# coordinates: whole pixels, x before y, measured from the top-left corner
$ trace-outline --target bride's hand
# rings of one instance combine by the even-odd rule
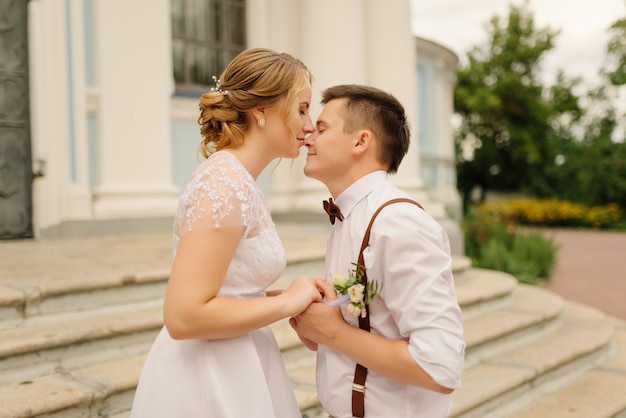
[[[314,282],[310,279],[304,276],[297,276],[290,285],[280,297],[284,297],[288,304],[288,316],[292,317],[297,315],[306,309],[313,302],[322,302],[322,295]]]

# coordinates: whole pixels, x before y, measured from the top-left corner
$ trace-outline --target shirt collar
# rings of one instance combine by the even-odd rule
[[[373,191],[378,189],[387,179],[387,174],[385,170],[377,170],[362,177],[356,181],[341,193],[335,200],[335,204],[339,206],[344,217],[346,219],[359,201],[360,201]]]

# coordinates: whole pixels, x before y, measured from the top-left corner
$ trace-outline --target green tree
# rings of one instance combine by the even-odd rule
[[[583,136],[575,134],[584,130],[581,124],[586,113],[581,106],[581,98],[573,92],[581,88],[582,78],[568,78],[561,70],[557,76],[555,84],[543,91],[548,104],[549,114],[548,121],[549,127],[543,133],[543,137],[538,139],[544,143],[542,156],[532,166],[532,172],[525,181],[524,192],[535,197],[557,197],[567,184],[567,180],[562,178],[563,174],[562,166],[565,162],[567,157],[580,148],[577,140]]]
[[[552,48],[557,31],[536,27],[527,2],[520,6],[510,6],[508,18],[493,17],[487,26],[488,41],[467,52],[467,64],[458,70],[454,99],[455,110],[461,117],[461,125],[455,139],[457,158],[457,186],[463,197],[464,208],[468,209],[473,191],[478,188],[482,193],[478,201],[484,200],[488,191],[511,191],[537,197],[559,198],[589,205],[617,203],[626,211],[626,142],[624,138],[625,114],[620,114],[619,102],[623,101],[626,85],[626,18],[617,19],[609,29],[611,37],[607,46],[607,64],[600,73],[602,84],[585,90],[581,78],[570,78],[561,70],[552,86],[544,86],[539,77],[541,60]]]
[[[489,41],[484,45],[473,48],[467,55],[468,63],[458,71],[455,92],[455,111],[461,115],[462,122],[456,138],[457,160],[457,184],[467,208],[471,191],[477,186],[482,192],[481,201],[489,190],[523,190],[532,184],[533,173],[544,164],[550,153],[547,139],[552,132],[551,121],[560,106],[568,106],[579,112],[577,101],[563,76],[560,86],[552,92],[559,102],[556,106],[548,100],[539,76],[541,59],[554,45],[554,38],[559,33],[548,28],[537,28],[526,3],[521,6],[510,6],[508,18],[503,20],[496,16],[492,18],[487,27]]]
[[[607,56],[605,68],[600,71],[602,85],[588,90],[585,99],[587,109],[584,116],[573,126],[565,127],[557,140],[553,141],[554,152],[560,156],[561,165],[554,165],[544,173],[544,177],[551,187],[545,187],[550,196],[590,205],[604,205],[610,203],[616,203],[626,210],[626,144],[624,140],[624,128],[626,124],[626,115],[620,113],[620,90],[626,89],[626,17],[615,21],[609,29],[610,38],[606,48]],[[576,137],[572,134],[577,130],[583,134]],[[623,90],[622,92],[622,106],[623,110]]]
[[[626,18],[621,18],[614,22],[610,29],[611,37],[607,46],[608,69],[604,71],[611,83],[616,86],[621,86],[626,85]]]
[[[555,143],[556,152],[561,156],[561,164],[552,168],[545,177],[549,179],[551,187],[549,196],[593,206],[615,203],[626,209],[626,143],[622,141],[614,141],[613,137],[618,127],[618,116],[607,92],[610,86],[601,86],[595,90],[591,90],[587,95],[590,109],[587,113],[585,120],[580,126],[583,130],[582,139],[562,139]]]

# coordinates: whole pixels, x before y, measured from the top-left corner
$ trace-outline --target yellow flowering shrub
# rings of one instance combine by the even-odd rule
[[[573,226],[599,228],[609,228],[619,223],[624,215],[617,204],[591,207],[572,202],[549,199],[520,198],[516,199],[496,200],[486,202],[478,206],[477,210],[483,213],[498,216],[504,221],[526,225],[543,226]]]

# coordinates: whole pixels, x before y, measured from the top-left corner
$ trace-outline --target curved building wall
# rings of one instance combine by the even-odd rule
[[[421,175],[426,187],[434,198],[443,203],[448,213],[453,219],[460,221],[462,214],[462,203],[456,187],[456,178],[454,140],[454,134],[452,121],[454,112],[453,94],[456,78],[456,72],[458,64],[458,57],[449,49],[433,41],[416,36],[418,92],[418,121],[417,138],[420,148],[420,157]]]

